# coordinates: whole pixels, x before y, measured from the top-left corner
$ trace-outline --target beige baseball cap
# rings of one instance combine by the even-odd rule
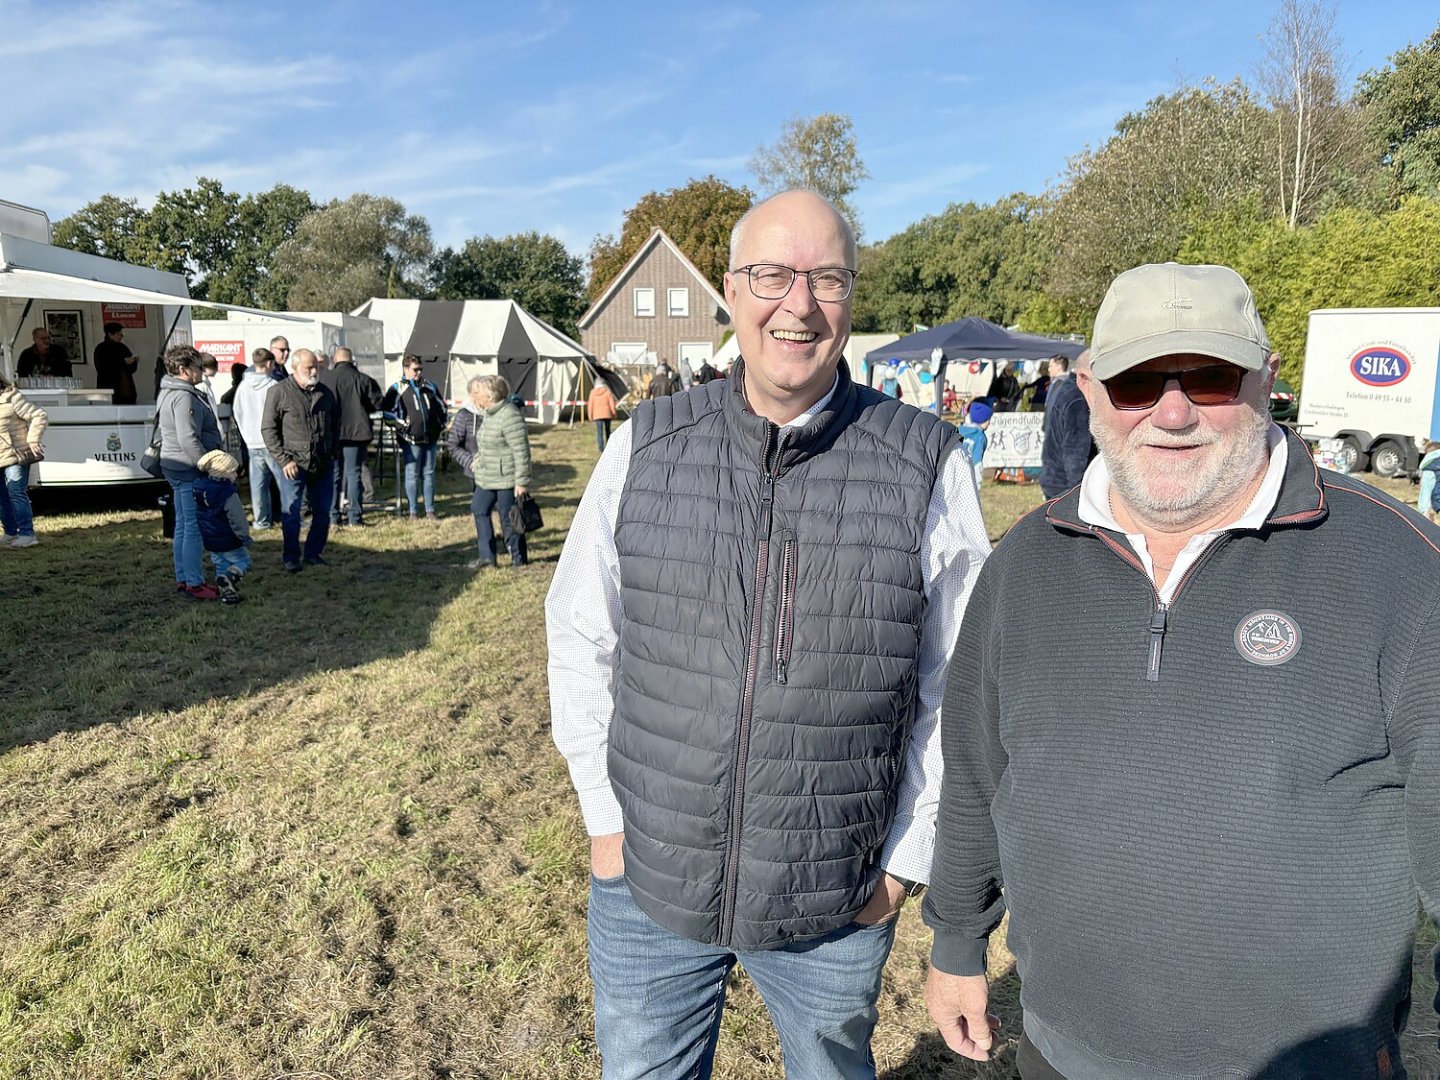
[[[1184,265],[1171,263],[1143,265],[1124,272],[1113,281],[1097,313],[1091,345],[1091,369],[1095,378],[1104,380],[1156,357],[1191,352],[1222,359],[1247,370],[1261,370],[1272,349],[1248,285],[1235,270],[1220,265]]]

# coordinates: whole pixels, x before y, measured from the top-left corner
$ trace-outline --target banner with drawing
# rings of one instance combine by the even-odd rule
[[[987,432],[988,443],[982,464],[984,468],[1006,468],[1041,467],[1044,412],[998,412],[993,415]]]

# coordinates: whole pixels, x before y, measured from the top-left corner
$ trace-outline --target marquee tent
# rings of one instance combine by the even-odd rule
[[[477,374],[501,374],[524,401],[527,417],[543,424],[555,423],[563,410],[579,402],[598,377],[608,383],[618,399],[627,391],[622,379],[599,364],[575,341],[531,314],[513,300],[438,301],[372,298],[351,314],[379,320],[383,325],[387,381],[400,379],[400,358],[407,353],[419,356],[425,363],[427,375],[451,402],[463,399],[468,381]]]
[[[903,365],[929,369],[934,377],[937,412],[945,381],[945,368],[956,361],[1015,361],[1038,360],[1057,355],[1064,355],[1074,359],[1086,348],[1085,344],[1008,330],[983,318],[971,316],[909,335],[865,354],[871,371],[895,358]],[[991,370],[987,370],[985,382],[988,387]]]

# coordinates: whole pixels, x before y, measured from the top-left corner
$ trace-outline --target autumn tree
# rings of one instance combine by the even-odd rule
[[[513,299],[528,311],[572,337],[578,337],[576,321],[585,307],[582,259],[571,255],[557,238],[533,231],[501,238],[487,236],[468,239],[458,251],[447,247],[431,262],[431,276],[438,300]]]
[[[618,241],[613,235],[596,236],[589,251],[590,275],[587,294],[592,301],[599,296],[647,240],[655,227],[661,227],[718,291],[728,266],[730,233],[734,225],[754,202],[754,195],[747,187],[735,187],[711,175],[672,189],[647,194],[626,212]]]
[[[1344,61],[1335,28],[1336,8],[1332,0],[1282,0],[1265,37],[1265,58],[1258,71],[1258,82],[1269,104],[1275,128],[1276,181],[1280,213],[1292,229],[1317,217],[1323,194],[1347,165],[1358,146],[1359,125],[1353,109],[1341,97]]]
[[[859,218],[848,198],[870,174],[859,155],[852,120],[843,114],[824,113],[808,119],[796,116],[786,121],[776,144],[758,147],[747,164],[766,194],[797,188],[812,190],[830,201],[851,223],[858,237],[860,233]]]
[[[293,236],[280,245],[275,254],[275,272],[289,282],[288,307],[294,310],[352,310],[369,298],[418,296],[425,292],[424,276],[434,252],[429,224],[422,216],[409,214],[397,199],[358,193],[342,201],[337,199],[301,220]]]
[[[1365,111],[1367,128],[1375,147],[1377,161],[1386,178],[1392,204],[1407,194],[1440,198],[1440,26],[1435,30],[1422,44],[1408,46],[1392,55],[1388,67],[1367,72],[1360,77],[1357,98]]]

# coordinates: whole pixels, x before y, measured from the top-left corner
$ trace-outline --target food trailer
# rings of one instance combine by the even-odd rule
[[[6,203],[0,209],[0,371],[48,415],[44,460],[30,472],[32,483],[72,486],[153,483],[155,479],[138,465],[151,436],[158,362],[167,347],[192,341],[190,307],[206,302],[190,299],[184,276],[52,246],[48,219],[42,212]],[[134,373],[138,401],[132,405],[113,405],[111,390],[98,388],[93,353],[109,321],[124,327],[124,341],[139,361]],[[37,328],[49,329],[53,341],[63,347],[73,370],[71,376],[16,377],[19,358]]]

